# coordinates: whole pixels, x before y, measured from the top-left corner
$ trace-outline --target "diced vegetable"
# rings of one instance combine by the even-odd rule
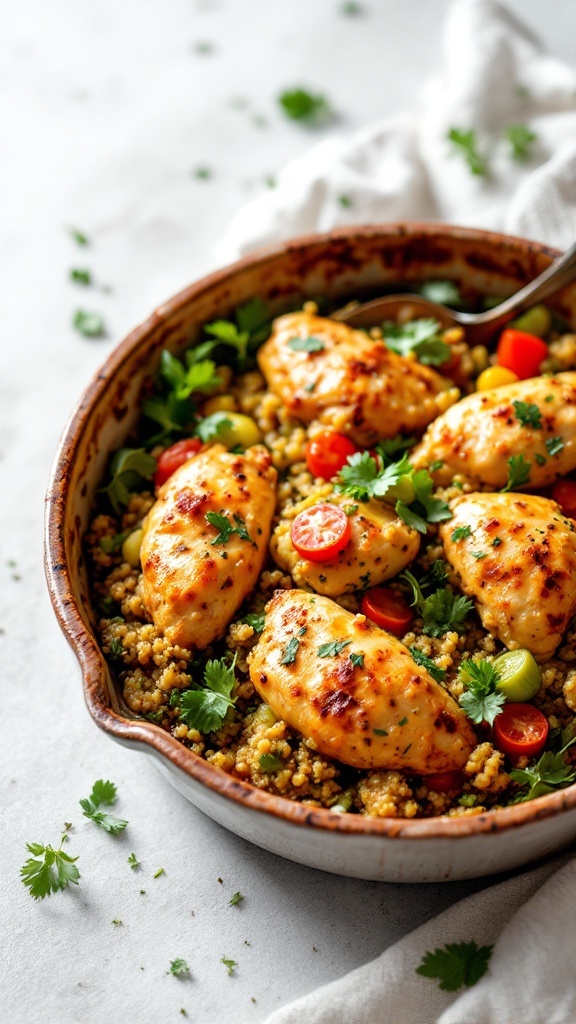
[[[504,694],[507,700],[514,703],[529,701],[534,697],[540,688],[541,682],[541,671],[531,652],[525,649],[520,649],[505,652],[491,664],[498,674],[499,679],[495,688]]]
[[[516,329],[542,338],[546,338],[551,328],[551,322],[552,320],[550,312],[545,305],[538,304],[525,312],[513,321],[510,326]]]
[[[166,449],[160,456],[158,460],[158,465],[154,479],[156,488],[160,488],[180,466],[198,452],[202,446],[202,442],[197,438],[185,438]]]
[[[481,372],[476,381],[476,386],[478,391],[482,391],[500,387],[518,381],[518,376],[512,371],[503,366],[492,366]]]
[[[423,777],[423,783],[430,791],[438,793],[450,793],[459,790],[462,784],[462,773],[458,771],[447,771],[438,773]]]
[[[361,613],[381,628],[399,637],[404,635],[414,616],[414,613],[402,595],[388,587],[374,587],[364,593],[361,604]]]
[[[228,421],[229,420],[231,425],[227,424],[223,426],[218,435],[218,440],[228,448],[234,448],[238,446],[245,449],[262,442],[262,435],[255,421],[250,417],[244,414],[230,411],[225,414]]]
[[[539,374],[541,362],[549,355],[547,345],[537,336],[512,328],[506,328],[501,334],[497,347],[497,359],[498,365],[507,368],[516,374],[518,378],[522,380],[531,378]]]
[[[560,507],[563,514],[570,518],[576,518],[576,480],[566,479],[561,479],[554,484],[551,494],[553,500],[557,502]]]
[[[298,554],[312,562],[325,562],[335,558],[349,543],[351,534],[350,519],[340,506],[322,503],[313,506],[303,511],[293,520],[290,533],[292,543]]]
[[[138,568],[140,564],[140,552],[144,530],[140,528],[132,532],[124,541],[122,545],[122,559],[134,568]]]
[[[325,430],[313,437],[306,446],[306,461],[307,467],[314,477],[319,477],[325,480],[329,480],[339,472],[347,463],[348,458],[357,452],[358,448],[347,436],[335,431]]]
[[[503,709],[494,722],[493,730],[495,746],[504,753],[513,758],[517,758],[521,756],[532,757],[540,753],[546,742],[549,729],[548,721],[544,714],[530,704],[520,703],[508,703]]]

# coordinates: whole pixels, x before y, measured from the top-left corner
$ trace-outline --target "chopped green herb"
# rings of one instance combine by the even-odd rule
[[[244,520],[237,514],[233,514],[234,526],[225,515],[210,511],[205,514],[205,518],[208,523],[213,526],[219,531],[216,537],[211,541],[211,545],[222,544],[226,544],[233,533],[236,533],[243,540],[251,541]]]
[[[72,326],[83,336],[92,338],[103,337],[106,332],[105,323],[101,314],[80,309],[76,309],[72,321]]]
[[[114,455],[110,464],[110,482],[99,491],[107,496],[115,513],[119,515],[123,507],[127,505],[132,491],[143,490],[146,481],[152,480],[156,472],[157,466],[156,460],[142,448],[121,448]]]
[[[165,870],[162,866],[154,873],[153,878],[155,879],[159,877],[164,874],[165,874]]]
[[[118,660],[122,658],[125,652],[124,647],[120,639],[113,637],[109,644],[109,655],[112,660]]]
[[[362,653],[350,653],[350,659],[351,663],[356,667],[364,667],[364,659],[365,655]]]
[[[477,802],[477,798],[476,794],[468,793],[464,793],[460,798],[458,802],[461,806],[468,807],[473,807]]]
[[[285,766],[283,762],[279,757],[269,753],[260,755],[259,762],[260,769],[264,772],[270,773],[278,771]]]
[[[178,977],[184,974],[189,974],[190,970],[187,962],[183,959],[176,959],[171,961],[169,971],[168,973]]]
[[[439,988],[445,991],[455,992],[463,986],[472,987],[486,973],[491,955],[493,950],[493,946],[478,946],[475,941],[465,943],[448,943],[442,948],[437,948],[432,952],[426,953],[416,971],[420,975],[439,980]]]
[[[501,711],[506,699],[504,693],[495,690],[500,679],[500,675],[493,665],[484,659],[478,662],[468,658],[461,662],[459,670],[459,678],[467,688],[459,698],[459,702],[466,714],[474,723],[479,724],[485,721],[492,725],[496,717]]]
[[[398,726],[403,726],[408,723],[408,719],[409,718],[405,717],[398,722]]]
[[[469,599],[462,596],[453,594],[448,588],[439,589],[425,598],[419,583],[409,571],[405,571],[400,578],[405,580],[411,586],[413,597],[412,606],[416,606],[423,620],[423,631],[427,636],[440,637],[450,630],[461,632],[465,621],[473,607],[473,602]]]
[[[525,459],[523,455],[511,456],[507,461],[509,469],[508,480],[507,484],[501,490],[502,494],[508,492],[529,482],[530,476],[531,463]]]
[[[512,403],[515,409],[515,414],[518,421],[524,426],[528,426],[537,429],[541,428],[541,413],[537,405],[533,403],[527,403],[523,401],[515,400]]]
[[[384,340],[387,347],[398,354],[403,356],[414,353],[420,363],[427,365],[440,366],[450,358],[451,352],[450,346],[443,341],[440,336],[441,325],[437,320],[430,318],[424,318],[413,320],[401,325],[392,323],[382,325]]]
[[[343,641],[333,641],[323,644],[318,648],[316,653],[319,658],[334,657],[338,655],[343,649],[351,643],[350,639]]]
[[[238,892],[234,893],[229,902],[228,906],[235,906],[242,902],[245,898],[242,893],[238,891]]]
[[[513,802],[523,802],[567,786],[576,780],[576,765],[565,757],[566,751],[576,743],[576,736],[573,729],[568,729],[562,734],[563,746],[557,753],[546,751],[542,754],[536,765],[523,769],[513,769],[510,776],[522,788],[519,794]]]
[[[430,301],[440,305],[457,306],[462,302],[461,297],[460,290],[454,282],[450,281],[437,280],[424,283],[420,289],[420,294]]]
[[[194,392],[205,393],[211,391],[221,383],[220,378],[216,372],[216,364],[210,359],[193,362],[187,369],[182,362],[166,349],[162,352],[160,368],[161,377],[171,386],[176,399],[183,400],[187,398]]]
[[[291,119],[300,121],[311,126],[319,126],[326,123],[333,118],[333,113],[325,97],[319,94],[315,95],[302,88],[287,89],[279,96],[278,101],[285,115]]]
[[[199,54],[204,55],[210,54],[214,52],[214,47],[212,43],[207,41],[199,41],[194,44],[194,51]]]
[[[473,175],[486,176],[488,170],[486,160],[478,153],[476,134],[473,129],[465,130],[459,128],[453,127],[449,129],[446,137],[453,145],[455,153],[459,153],[467,163],[470,170]]]
[[[525,124],[519,123],[508,126],[505,131],[506,137],[511,146],[511,155],[513,159],[522,160],[528,156],[531,145],[537,139],[537,135]]]
[[[79,801],[85,816],[107,832],[113,835],[118,834],[127,827],[128,822],[124,820],[99,810],[100,806],[112,806],[117,800],[117,787],[110,781],[98,780],[94,783],[90,797]]]
[[[437,682],[443,682],[446,676],[446,670],[439,668],[434,661],[417,648],[413,646],[408,648],[415,662],[426,669],[432,678]]]
[[[552,394],[548,394],[544,399],[545,402],[548,403],[553,401],[554,399],[554,395]]]
[[[69,230],[72,237],[78,245],[85,247],[90,245],[90,240],[88,236],[83,232],[79,230],[74,228],[70,228]]]
[[[82,269],[74,268],[70,270],[70,279],[75,283],[87,286],[92,284],[91,272],[87,269]]]
[[[259,613],[249,613],[244,617],[243,621],[252,627],[255,633],[260,633],[263,631],[265,624],[265,612]]]
[[[535,453],[534,458],[536,462],[539,466],[541,466],[545,465],[547,461],[546,457],[539,453]]]
[[[565,442],[561,436],[556,436],[556,437],[545,439],[545,445],[549,455],[553,456],[563,450]]]
[[[206,166],[199,166],[194,169],[192,173],[193,177],[197,180],[209,180],[213,177],[213,173],[212,169]]]
[[[288,642],[284,650],[283,656],[281,660],[281,664],[289,665],[295,662],[296,657],[300,643],[299,637],[292,636]]]
[[[343,208],[351,208],[352,204],[351,198],[347,195],[341,195],[337,198],[340,204]]]
[[[359,507],[356,503],[351,505],[347,505],[343,506],[343,510],[348,518],[353,515],[357,512]]]
[[[407,437],[401,434],[398,434],[393,437],[379,441],[375,447],[377,452],[381,457],[385,465],[391,462],[395,462],[394,456],[402,453],[408,450],[414,446],[416,442],[415,437]]]
[[[204,687],[200,689],[192,689],[184,691],[181,696],[180,707],[180,718],[189,728],[193,728],[204,734],[213,732],[220,728],[230,708],[234,708],[234,700],[231,695],[236,682],[235,672],[236,654],[231,665],[227,665],[224,659],[207,661],[204,671]]]
[[[138,870],[141,866],[135,854],[136,853],[131,853],[127,860],[132,870]]]
[[[455,528],[452,533],[451,536],[452,541],[456,541],[467,538],[471,535],[471,528],[468,524],[464,526]]]
[[[63,851],[63,845],[68,837],[63,834],[60,846],[56,849],[49,845],[44,845],[36,843],[26,843],[26,849],[35,856],[25,862],[20,871],[22,881],[34,899],[42,899],[67,887],[71,884],[77,884],[80,877],[79,871],[75,865],[78,857],[71,857]]]
[[[294,351],[300,351],[310,353],[318,352],[324,350],[325,346],[323,341],[321,339],[314,337],[308,337],[304,338],[298,337],[288,340],[288,347]]]
[[[389,735],[387,731],[383,729],[378,729],[376,728],[372,730],[375,735],[383,736],[385,737]]]
[[[497,537],[495,537],[492,542],[492,546],[495,547],[501,546],[502,542],[501,538]]]
[[[227,967],[228,975],[232,975],[233,972],[238,965],[237,962],[231,959],[228,959],[223,956],[221,959],[221,963],[222,963]]]
[[[355,0],[345,0],[345,2],[341,4],[340,13],[345,16],[357,16],[363,14],[363,7]]]
[[[487,552],[483,551],[473,551],[469,553],[476,559],[481,560],[487,556]]]
[[[113,919],[111,923],[116,926],[121,926],[123,923],[121,919]]]

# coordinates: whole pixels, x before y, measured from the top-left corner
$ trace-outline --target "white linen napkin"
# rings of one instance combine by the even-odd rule
[[[329,137],[280,173],[277,188],[243,208],[234,219],[218,255],[230,260],[256,247],[310,231],[324,231],[341,224],[412,220],[434,220],[508,231],[563,248],[576,240],[576,72],[542,51],[529,32],[493,0],[456,0],[448,15],[443,36],[442,65],[437,76],[425,87],[417,111],[399,114],[368,126],[351,137]],[[467,898],[396,943],[373,962],[273,1013],[266,1024],[452,1024],[575,1024],[576,861],[563,856]],[[487,974],[473,987],[455,994],[440,990],[436,982],[414,972],[425,952],[452,942],[472,941],[495,946]],[[445,138],[451,127],[474,130],[489,171],[476,176]],[[536,136],[524,160],[513,160],[505,129],[512,124],[526,124]]]

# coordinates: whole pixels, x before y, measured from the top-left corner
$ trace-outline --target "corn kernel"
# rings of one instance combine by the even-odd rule
[[[504,385],[513,383],[519,380],[518,376],[512,371],[504,367],[496,366],[492,366],[481,372],[476,381],[477,390],[482,391],[500,387]]]

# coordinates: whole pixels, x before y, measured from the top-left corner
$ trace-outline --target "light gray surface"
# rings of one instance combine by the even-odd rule
[[[77,668],[52,616],[41,571],[41,508],[50,465],[67,413],[113,344],[159,302],[213,266],[212,250],[237,207],[263,186],[263,180],[318,137],[282,119],[273,99],[282,87],[304,84],[325,92],[342,115],[341,131],[410,105],[435,62],[444,0],[366,0],[364,16],[344,19],[335,0],[240,0],[224,2],[92,0],[73,6],[63,0],[25,0],[0,11],[1,234],[0,239],[3,371],[0,380],[0,464],[3,468],[0,579],[3,677],[0,907],[3,927],[0,1020],[18,1024],[189,1020],[219,1024],[232,1020],[262,1021],[270,1010],[372,958],[400,936],[478,884],[402,887],[337,878],[298,867],[255,849],[214,825],[165,784],[147,758],[124,751],[95,729],[83,705]],[[81,884],[77,889],[34,904],[17,877],[26,841],[57,842],[64,820],[75,823],[68,852],[80,855]],[[538,30],[561,57],[574,61],[573,0],[555,0],[552,19],[548,0],[520,0],[507,4]],[[78,803],[98,777],[113,778],[120,790],[119,812],[131,821],[126,835],[113,839],[82,818]],[[106,341],[81,340],[69,327],[72,311],[79,305],[103,311],[110,328]],[[89,266],[112,293],[79,289],[66,281],[70,266]],[[94,239],[90,249],[77,249],[64,229],[73,223]],[[180,956],[191,965],[190,981],[165,975],[170,961]],[[200,164],[214,168],[213,180],[197,181],[190,172]],[[237,974],[229,979],[220,957],[238,960]],[[132,872],[126,861],[131,850],[142,860],[142,872]],[[207,40],[215,47],[211,55],[195,53],[194,45]],[[226,905],[237,889],[246,896],[239,908]],[[247,98],[247,109],[231,109],[233,97]],[[266,127],[253,124],[253,115],[266,116]],[[161,865],[167,875],[151,878]]]

